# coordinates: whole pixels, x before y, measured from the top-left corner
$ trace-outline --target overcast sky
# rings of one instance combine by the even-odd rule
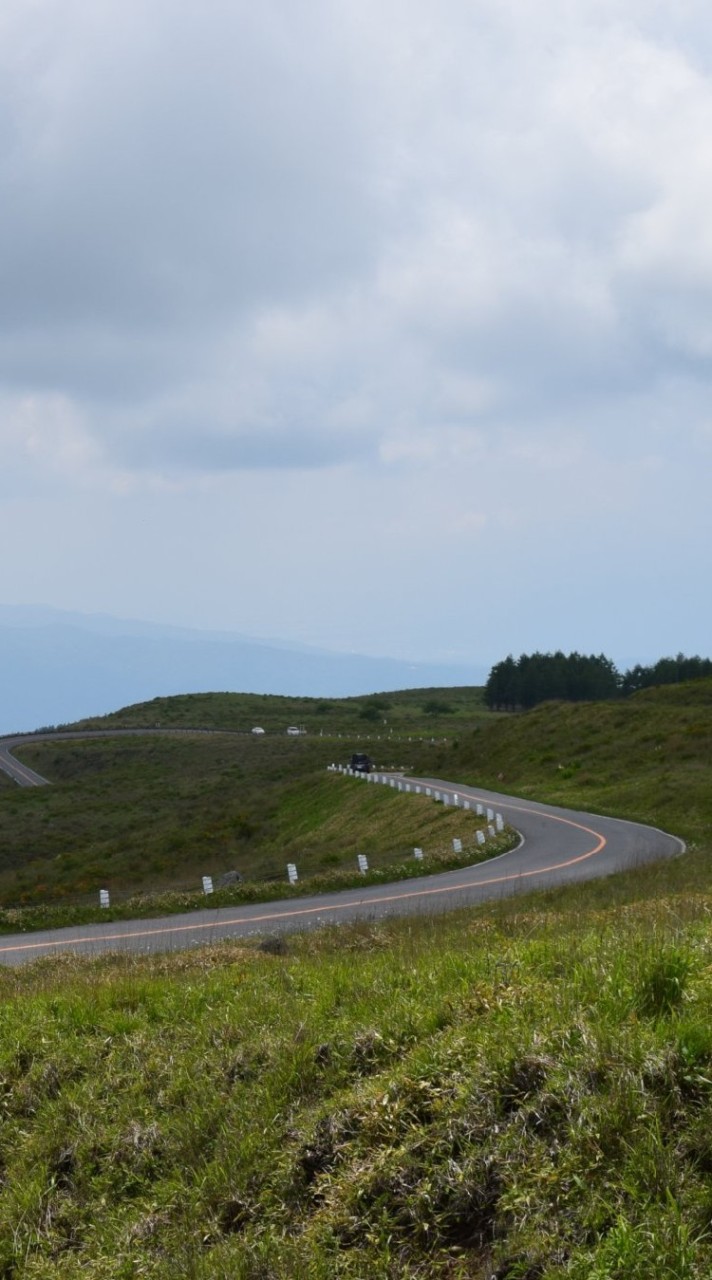
[[[678,651],[710,654],[712,509],[712,34],[706,0],[322,0],[3,0],[0,16],[0,491],[4,534],[0,602],[45,604],[409,658],[488,662],[535,648],[604,651],[622,664]]]

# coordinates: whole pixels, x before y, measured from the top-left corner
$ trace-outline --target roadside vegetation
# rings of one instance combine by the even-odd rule
[[[23,761],[51,780],[52,786],[24,790],[11,784],[0,797],[0,931],[186,910],[205,904],[201,889],[202,875],[212,876],[216,889],[211,906],[292,896],[450,868],[481,859],[475,845],[476,817],[415,797],[326,773],[334,758],[349,760],[352,739],[299,736],[188,732],[180,735],[31,742],[20,750]],[[398,766],[410,744],[407,740],[379,744],[381,762]],[[488,843],[486,856],[496,855],[511,844],[511,835]],[[296,863],[300,882],[293,889],[287,884],[287,862]],[[111,911],[99,911],[98,889],[110,890]],[[236,870],[242,882],[221,890],[220,878]],[[357,854],[366,854],[371,872],[364,879],[357,869]],[[462,839],[465,855],[453,854],[453,838]],[[416,845],[426,854],[422,865],[412,858]],[[179,699],[183,715],[189,699]],[[201,698],[196,714],[207,705]]]
[[[468,728],[454,744],[417,748],[433,773],[655,822],[687,838],[691,851],[679,858],[598,882],[503,901],[451,916],[359,925],[249,944],[214,944],[193,953],[151,957],[59,958],[0,973],[2,1124],[0,1135],[0,1276],[53,1280],[193,1277],[197,1280],[364,1280],[651,1280],[707,1280],[712,1273],[712,682],[639,694],[623,705],[550,706]],[[276,807],[301,840],[325,801],[284,795]],[[327,775],[319,783],[344,785],[337,804],[418,801]]]
[[[582,704],[548,703],[523,715],[501,716],[482,732],[478,727],[436,750],[426,766],[444,776],[566,806],[649,822],[681,836],[694,848],[708,847],[712,825],[712,679],[640,691],[623,702]]]
[[[701,1280],[712,1272],[712,950],[709,894],[683,892],[657,902],[589,910],[584,890],[566,913],[553,912],[535,898],[439,920],[355,926],[265,946],[216,945],[186,956],[52,961],[0,975],[4,1123],[0,1136],[0,1275],[78,1280],[80,1276],[276,1280],[347,1277],[531,1280]]]

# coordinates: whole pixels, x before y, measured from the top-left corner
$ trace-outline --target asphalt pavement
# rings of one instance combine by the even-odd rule
[[[97,954],[111,951],[141,953],[186,949],[219,939],[279,934],[323,925],[358,920],[376,920],[395,915],[442,912],[531,890],[578,882],[635,868],[643,876],[649,863],[684,853],[684,843],[678,838],[649,826],[560,808],[443,780],[406,778],[402,781],[446,793],[450,801],[478,803],[500,813],[520,834],[519,846],[504,855],[457,871],[337,893],[228,908],[206,908],[196,912],[153,919],[115,922],[27,934],[0,936],[0,964],[13,965],[64,951]],[[364,781],[344,778],[344,785],[369,785]]]

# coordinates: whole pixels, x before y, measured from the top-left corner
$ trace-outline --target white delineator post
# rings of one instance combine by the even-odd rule
[[[486,842],[485,834],[482,829],[478,829],[476,835],[477,842],[479,846],[484,846]]]
[[[102,888],[99,892],[99,899],[100,907],[104,908],[108,908],[110,905],[110,900],[109,891]]]
[[[296,865],[292,863],[288,863],[287,866],[288,880],[291,885],[296,884],[298,880],[298,875]]]
[[[358,854],[358,864],[360,872],[364,875],[368,870],[368,864],[367,857],[362,854]]]
[[[452,843],[454,853],[462,853],[462,840],[459,838],[453,838]]]

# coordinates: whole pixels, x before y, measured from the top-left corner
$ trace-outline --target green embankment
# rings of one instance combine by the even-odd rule
[[[456,917],[295,938],[281,954],[228,945],[162,960],[60,961],[1,976],[3,1124],[0,1136],[0,1275],[41,1280],[180,1276],[238,1280],[351,1277],[529,1280],[692,1280],[712,1274],[712,949],[708,897],[657,903],[654,909],[552,916],[532,905]]]
[[[75,922],[98,914],[97,889],[109,888],[113,903],[111,917],[201,906],[200,879],[237,869],[245,883],[215,895],[212,903],[248,901],[363,883],[357,868],[357,854],[366,853],[374,880],[463,864],[451,848],[455,836],[463,841],[466,860],[476,861],[476,816],[447,809],[428,800],[326,772],[334,756],[348,759],[349,738],[335,740],[202,733],[177,737],[134,737],[36,743],[21,748],[22,759],[53,781],[51,786],[3,793],[0,803],[0,921],[3,930]],[[286,881],[286,862],[297,864],[301,882],[291,891]],[[489,857],[503,850],[512,837],[488,843]],[[412,857],[415,845],[427,854],[423,868]]]
[[[458,736],[457,741],[436,749],[427,766],[454,778],[566,806],[638,819],[674,831],[693,844],[708,841],[712,820],[712,681],[702,680],[678,686],[647,690],[621,702],[582,704],[548,703],[524,715],[505,716]]]
[[[441,757],[441,772],[561,801],[620,811],[679,830],[695,847],[680,859],[595,884],[511,900],[448,918],[349,927],[256,946],[216,945],[187,956],[46,961],[0,976],[2,1127],[0,1131],[0,1276],[52,1280],[194,1277],[198,1280],[366,1280],[490,1280],[707,1280],[712,1273],[712,894],[710,753],[712,685],[642,695],[623,707],[548,707],[462,735]]]

